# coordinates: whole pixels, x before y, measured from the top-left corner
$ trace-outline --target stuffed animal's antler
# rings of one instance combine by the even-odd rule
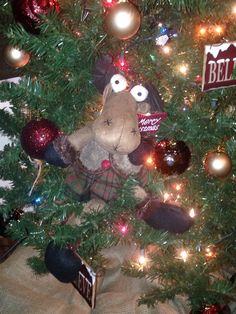
[[[111,77],[115,74],[119,72],[114,65],[112,57],[109,55],[101,55],[96,61],[92,72],[93,82],[98,91],[102,94],[105,88],[110,81]]]

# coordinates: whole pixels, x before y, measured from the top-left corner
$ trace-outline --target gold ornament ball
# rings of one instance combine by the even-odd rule
[[[231,159],[227,153],[218,151],[214,151],[212,152],[208,152],[204,158],[204,167],[206,172],[210,175],[220,178],[224,178],[228,176],[231,171],[232,167],[232,163]]]
[[[114,36],[115,37],[122,40],[126,40],[130,38],[136,34],[140,27],[141,22],[141,18],[140,13],[136,7],[136,6],[131,3],[127,2],[122,2],[115,5],[111,8],[108,11],[105,20],[107,32]]]
[[[6,63],[10,66],[14,68],[18,68],[23,67],[29,62],[30,58],[30,54],[16,47],[11,46],[7,46],[4,53],[4,59]]]

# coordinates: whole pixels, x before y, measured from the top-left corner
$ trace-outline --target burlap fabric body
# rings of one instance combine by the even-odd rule
[[[141,294],[149,290],[151,283],[144,279],[140,279],[124,276],[121,272],[120,266],[124,258],[129,258],[131,254],[136,254],[136,248],[128,246],[120,246],[103,251],[104,255],[110,260],[105,276],[98,279],[96,308],[92,311],[87,304],[71,284],[65,284],[61,283],[51,275],[36,276],[26,264],[26,259],[36,253],[31,247],[19,247],[4,263],[0,264],[0,280],[1,284],[0,291],[0,314],[75,314],[162,314],[184,314],[190,312],[183,297],[178,297],[173,301],[162,304],[158,304],[155,308],[148,308],[143,305],[138,307],[137,300]]]

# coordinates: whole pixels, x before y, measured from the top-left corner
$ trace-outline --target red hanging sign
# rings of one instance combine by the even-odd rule
[[[229,42],[225,43],[212,45],[206,45],[205,48],[204,61],[202,87],[202,91],[204,91],[226,87],[235,86],[236,84],[236,42]]]
[[[138,118],[139,128],[140,133],[156,133],[158,130],[162,121],[167,118],[167,113],[165,112],[159,112],[161,113],[145,114],[138,114]]]

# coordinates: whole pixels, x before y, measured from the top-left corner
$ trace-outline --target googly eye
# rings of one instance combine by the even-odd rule
[[[148,91],[144,86],[140,85],[137,85],[133,87],[130,92],[135,99],[136,101],[140,102],[144,101],[147,97],[148,95]]]
[[[120,74],[117,74],[113,75],[110,81],[112,88],[115,93],[117,93],[126,89],[127,85],[127,81],[124,76],[123,76]]]

